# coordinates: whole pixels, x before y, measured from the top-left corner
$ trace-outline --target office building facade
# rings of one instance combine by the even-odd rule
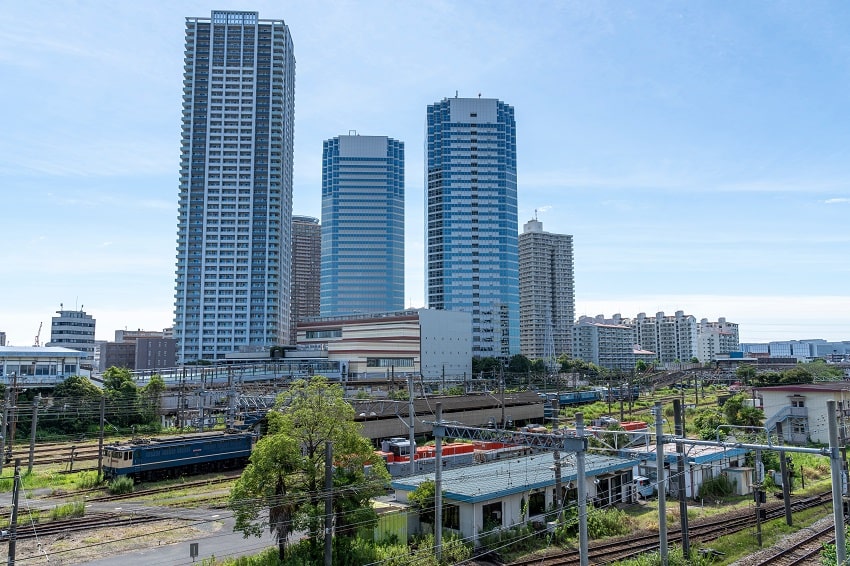
[[[306,216],[292,216],[292,268],[291,307],[290,344],[295,344],[297,335],[297,322],[306,318],[320,316],[321,227],[317,218]]]
[[[513,107],[495,99],[448,98],[427,107],[426,173],[427,199],[426,205],[427,253],[426,265],[427,297],[429,308],[470,312],[473,318],[473,356],[506,358],[520,352],[516,156],[516,128]]]
[[[535,219],[525,223],[518,242],[519,258],[520,329],[521,353],[530,359],[553,360],[562,354],[570,355],[572,348],[572,329],[575,322],[573,239],[571,235],[543,232],[543,223]]]
[[[60,311],[56,311],[57,316],[51,318],[51,335],[50,342],[45,345],[49,347],[67,348],[80,351],[85,354],[82,360],[86,362],[93,362],[95,350],[95,336],[96,320],[90,315],[81,309],[77,310],[65,310],[60,307]]]
[[[404,306],[404,143],[384,136],[347,135],[327,140],[323,144],[321,285],[320,316],[336,316],[401,310]]]
[[[210,18],[186,18],[183,112],[176,271],[174,335],[178,342],[178,362],[220,358],[233,351],[259,350],[288,341],[290,320],[290,273],[295,59],[290,31],[282,20],[260,20],[257,12],[213,11]]]

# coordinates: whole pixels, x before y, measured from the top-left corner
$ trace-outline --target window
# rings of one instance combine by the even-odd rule
[[[540,515],[545,513],[545,492],[541,491],[542,492],[533,493],[529,496],[528,505],[528,516]]]
[[[444,504],[443,509],[443,527],[446,528],[456,530],[460,530],[460,520],[459,505]]]
[[[502,502],[501,501],[488,504],[482,506],[482,522],[484,531],[489,531],[502,526]]]

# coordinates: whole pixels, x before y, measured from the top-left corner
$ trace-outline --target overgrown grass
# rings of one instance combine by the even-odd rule
[[[667,564],[670,566],[707,566],[710,564],[716,564],[712,558],[702,556],[697,550],[692,548],[692,556],[690,560],[685,559],[681,547],[672,547],[668,553],[668,560]],[[659,551],[639,556],[637,558],[616,562],[620,566],[661,566],[662,563]]]
[[[77,474],[74,482],[76,487],[79,489],[91,489],[96,487],[100,484],[101,480],[97,472],[93,471],[89,471],[85,472],[81,472]]]
[[[85,502],[82,500],[75,500],[71,502],[53,507],[50,511],[48,516],[51,520],[55,520],[79,517],[85,516]]]
[[[125,494],[133,492],[135,486],[134,481],[131,477],[125,476],[115,477],[109,484],[108,489],[109,493],[115,495]]]

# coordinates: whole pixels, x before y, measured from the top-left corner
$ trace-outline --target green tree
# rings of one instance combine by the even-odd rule
[[[779,384],[802,384],[811,383],[814,381],[814,377],[807,367],[801,365],[787,370],[783,371],[779,380]]]
[[[242,531],[244,536],[261,536],[264,529],[268,528],[278,544],[278,552],[280,560],[285,560],[288,536],[294,531],[294,516],[298,508],[297,497],[300,497],[301,479],[297,475],[303,466],[300,449],[295,439],[282,434],[271,434],[258,441],[251,454],[250,462],[233,488],[230,495],[230,505],[234,512],[235,520],[234,530]],[[267,523],[263,515],[264,508],[268,509]]]
[[[68,377],[54,388],[54,397],[93,400],[99,400],[102,395],[102,391],[87,377],[78,375],[74,375]]]
[[[84,433],[97,422],[100,401],[104,392],[85,376],[74,375],[68,377],[56,386],[53,391],[53,403],[40,415],[39,426],[40,430],[52,430],[64,433],[78,434]]]
[[[108,400],[110,413],[116,415],[115,419],[121,426],[128,426],[142,422],[139,410],[139,391],[128,369],[112,366],[102,373],[102,377],[104,384],[104,390]]]
[[[413,491],[408,494],[408,499],[418,513],[420,521],[434,525],[435,518],[435,501],[436,489],[435,482],[431,480],[427,480],[420,483]]]
[[[309,381],[299,380],[277,399],[275,410],[268,413],[269,435],[258,443],[258,447],[265,442],[271,447],[252,453],[251,462],[232,491],[230,502],[237,516],[236,528],[247,535],[257,535],[267,526],[278,541],[280,558],[285,557],[285,537],[294,529],[306,529],[314,558],[320,557],[322,551],[324,503],[324,461],[326,442],[332,442],[334,459],[334,494],[333,501],[337,537],[352,537],[359,527],[374,524],[377,518],[368,500],[384,491],[390,478],[381,460],[376,457],[369,440],[360,434],[360,425],[354,422],[355,411],[345,400],[341,386],[329,383],[324,377],[316,376]],[[273,509],[268,524],[264,524],[261,512],[262,507]]]
[[[721,425],[726,423],[723,413],[717,408],[705,408],[697,412],[693,419],[693,425],[702,440],[715,440],[717,428]]]
[[[501,361],[494,357],[474,357],[472,361],[472,371],[474,375],[478,375],[482,373],[488,374],[497,373],[501,365]]]
[[[762,426],[762,422],[764,418],[764,414],[762,410],[744,403],[744,398],[743,393],[730,398],[724,403],[723,408],[724,415],[727,423],[731,425],[757,428]]]
[[[756,376],[756,369],[754,365],[748,364],[740,364],[736,369],[736,378],[744,384],[751,384]]]
[[[158,374],[153,374],[147,384],[142,388],[139,394],[139,399],[142,419],[147,423],[157,425],[162,401],[162,395],[166,389],[165,380]]]
[[[512,356],[509,362],[508,367],[508,371],[515,373],[527,373],[531,366],[531,361],[525,356],[521,354],[517,354]]]

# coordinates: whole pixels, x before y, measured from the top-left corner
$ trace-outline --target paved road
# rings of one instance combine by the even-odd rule
[[[199,561],[213,556],[220,558],[255,554],[268,547],[276,544],[267,532],[260,538],[253,537],[246,539],[240,533],[233,533],[233,519],[226,518],[221,520],[223,527],[205,536],[201,536],[190,541],[157,546],[143,550],[133,551],[89,562],[88,564],[98,566],[119,566],[142,565],[148,566],[192,564],[193,560],[190,556],[190,542],[198,542],[198,555],[194,560]],[[214,513],[209,518],[215,520]]]
[[[152,546],[146,549],[117,553],[108,545],[104,545],[104,552],[110,555],[85,563],[100,566],[133,566],[138,565],[151,566],[193,564],[190,554],[190,542],[198,542],[198,555],[195,562],[214,556],[218,558],[252,555],[276,544],[267,531],[260,537],[244,538],[240,532],[233,533],[234,520],[228,509],[185,509],[155,506],[123,501],[107,502],[89,502],[86,506],[90,513],[135,512],[141,515],[155,515],[170,519],[181,519],[203,533],[189,541]],[[30,498],[27,505],[32,508],[49,509],[62,501]],[[0,505],[11,505],[11,494],[0,494]],[[152,532],[157,530],[157,523],[150,523],[149,528]],[[46,494],[50,490],[36,490],[38,495]],[[38,559],[24,561],[24,563],[37,563]],[[18,552],[18,560],[26,558]]]

